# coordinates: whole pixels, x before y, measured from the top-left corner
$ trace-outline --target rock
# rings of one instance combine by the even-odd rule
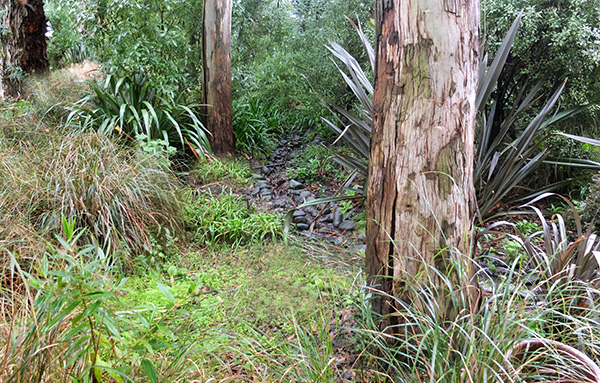
[[[293,217],[302,216],[306,216],[306,212],[300,209],[293,211]]]
[[[308,223],[308,219],[304,216],[298,216],[293,218],[293,222],[297,224],[300,223]]]
[[[337,246],[340,245],[346,241],[346,239],[343,235],[339,235],[341,236],[335,238],[333,242],[333,244]]]
[[[268,175],[270,173],[270,169],[266,166],[263,166],[261,169],[262,173],[266,175]]]
[[[330,223],[333,222],[334,218],[334,215],[330,213],[326,218],[325,221]]]
[[[356,252],[362,251],[366,250],[366,245],[364,244],[359,244],[361,245],[356,245],[353,247],[353,251]]]
[[[340,210],[336,208],[333,213],[333,225],[337,228],[341,223],[343,219],[343,215],[341,214]]]
[[[288,141],[284,139],[283,139],[279,141],[280,145],[284,146],[288,144]]]
[[[356,227],[356,222],[352,220],[345,220],[340,223],[338,228],[341,230],[354,230]]]
[[[308,230],[310,228],[309,224],[305,223],[299,223],[296,225],[299,230]]]
[[[268,196],[272,195],[272,193],[270,189],[266,188],[262,188],[260,191],[260,195],[263,196]]]
[[[257,182],[257,186],[260,188],[268,188],[270,185],[268,181],[264,180],[260,180]]]
[[[280,199],[276,199],[273,201],[273,205],[277,207],[281,207],[285,205],[285,202]]]
[[[305,211],[309,214],[310,214],[314,217],[316,217],[318,215],[319,211],[312,206],[308,206],[310,207],[305,208]]]
[[[327,215],[331,213],[331,209],[328,207],[327,207],[323,210],[322,214],[325,215]]]
[[[304,187],[304,184],[295,180],[290,180],[289,183],[289,188],[294,189],[300,189]]]
[[[258,195],[260,192],[261,188],[257,186],[258,187],[256,187],[252,190],[251,195],[254,196]]]
[[[311,197],[314,199],[314,196],[310,191],[304,190],[299,194],[299,200],[303,202],[307,200],[307,199]]]
[[[260,180],[264,180],[265,178],[263,174],[254,174],[251,176],[255,179]]]
[[[271,201],[273,197],[271,196],[273,195],[264,195],[263,194],[262,199],[266,201]]]

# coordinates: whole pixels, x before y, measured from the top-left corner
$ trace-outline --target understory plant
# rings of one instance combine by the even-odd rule
[[[234,101],[233,118],[234,133],[236,140],[236,147],[239,151],[250,154],[260,153],[268,156],[276,147],[277,143],[277,136],[281,136],[284,132],[284,115],[274,107],[258,99],[252,98],[239,100]]]
[[[521,19],[520,14],[509,30],[492,63],[487,67],[487,56],[481,61],[479,88],[477,92],[476,105],[481,118],[477,128],[476,153],[474,179],[478,204],[477,214],[479,219],[483,221],[494,215],[500,202],[506,202],[518,185],[531,178],[548,157],[548,153],[540,148],[540,144],[550,136],[548,127],[562,121],[582,111],[585,107],[577,107],[556,113],[556,105],[565,83],[555,90],[537,112],[532,112],[532,106],[543,97],[541,81],[531,87],[524,83],[512,100],[513,105],[499,105],[493,102],[494,96]],[[323,119],[327,126],[339,135],[338,140],[343,140],[352,151],[352,155],[336,156],[336,160],[351,170],[359,173],[366,178],[368,174],[368,160],[370,152],[370,140],[372,125],[372,106],[373,84],[367,73],[349,53],[335,42],[330,41],[329,50],[344,64],[345,70],[338,68],[343,78],[354,94],[359,103],[355,104],[352,111],[332,103],[328,104],[337,121]],[[354,27],[360,37],[372,67],[374,67],[374,50],[359,25]],[[529,192],[529,197],[569,184],[571,179],[543,187],[540,191]],[[583,161],[569,161],[561,162],[573,166],[582,166],[597,168],[597,164]],[[525,129],[519,126],[534,113]],[[498,121],[498,113],[504,116],[499,127],[493,124]]]
[[[181,99],[160,93],[158,89],[154,88],[144,75],[138,74],[131,77],[117,78],[109,75],[101,86],[91,82],[93,93],[79,101],[69,108],[71,112],[68,118],[68,122],[80,125],[84,129],[89,129],[109,135],[121,136],[127,141],[140,143],[144,148],[150,148],[157,143],[162,147],[162,151],[168,152],[170,147],[174,147],[181,153],[188,152],[197,157],[211,150],[207,137],[208,132],[198,117],[199,105],[184,103]]]
[[[161,226],[170,228],[172,232],[177,233],[182,221],[180,207],[175,194],[177,179],[155,157],[134,149],[119,146],[102,133],[75,133],[68,135],[46,133],[43,138],[35,142],[21,141],[0,147],[0,216],[0,246],[24,256],[36,256],[40,251],[32,242],[38,237],[54,243],[54,234],[60,232],[62,216],[77,220],[79,225],[86,228],[83,238],[91,242],[97,242],[107,252],[111,253],[126,250],[117,261],[127,264],[129,253],[142,253],[150,246],[151,233]]]
[[[230,244],[237,245],[259,243],[265,240],[275,240],[282,236],[281,219],[278,215],[272,213],[260,212],[247,201],[226,188],[216,196],[210,191],[189,191],[186,196],[185,214],[186,224],[196,240],[203,245]]]
[[[131,308],[120,299],[126,292],[125,284],[127,280],[112,264],[107,254],[95,244],[81,245],[85,230],[76,229],[76,220],[62,219],[63,234],[56,237],[58,245],[50,247],[44,256],[32,263],[23,263],[17,254],[4,253],[11,261],[3,270],[13,283],[3,286],[1,294],[4,303],[0,329],[0,337],[4,346],[0,350],[0,379],[4,382],[48,382],[52,381],[91,382],[133,382],[142,377],[154,383],[180,374],[192,344],[178,344],[178,337],[165,325],[165,320],[177,311],[176,300],[165,286],[159,286],[171,303],[166,307],[159,307],[149,303]]]
[[[382,318],[371,311],[370,298],[383,293],[368,287],[363,288],[363,300],[358,301],[359,334],[366,352],[362,362],[369,366],[374,366],[382,372],[379,378],[370,381],[388,381],[411,382],[418,381],[441,382],[492,382],[554,381],[560,377],[566,381],[580,381],[582,368],[579,361],[557,351],[556,345],[570,346],[594,359],[600,355],[598,344],[600,312],[600,306],[597,300],[583,307],[577,304],[600,292],[593,282],[579,282],[557,284],[542,276],[534,286],[529,285],[530,276],[522,274],[516,262],[510,266],[505,279],[482,293],[478,306],[472,312],[466,304],[466,289],[453,283],[444,272],[426,265],[419,275],[403,284],[416,299],[410,303],[393,296],[388,296],[395,308],[391,314],[395,324],[385,329],[379,328]],[[521,342],[543,345],[535,352],[522,355]],[[459,309],[454,316],[443,315],[448,305]],[[541,294],[530,293],[545,285],[551,286]],[[432,286],[432,279],[441,280],[442,288]]]

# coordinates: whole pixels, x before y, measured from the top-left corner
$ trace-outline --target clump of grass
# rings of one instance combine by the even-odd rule
[[[181,223],[181,214],[175,192],[178,185],[168,170],[160,167],[155,158],[134,150],[124,149],[116,145],[103,134],[80,133],[63,136],[48,133],[44,135],[46,143],[22,141],[0,147],[0,209],[3,213],[0,217],[0,225],[3,229],[0,241],[7,249],[18,252],[22,256],[33,255],[25,250],[28,245],[18,242],[23,240],[20,233],[32,232],[50,242],[60,230],[62,216],[75,220],[90,233],[84,236],[88,242],[98,241],[105,250],[112,251],[127,249],[139,253],[150,247],[151,243],[150,233],[158,226],[168,226],[176,233]]]
[[[551,290],[542,289],[548,282],[542,276],[535,286],[528,285],[531,275],[523,275],[515,261],[504,281],[494,286],[492,292],[483,296],[478,309],[474,312],[462,310],[453,318],[445,317],[443,305],[448,303],[454,307],[465,307],[465,289],[455,285],[439,271],[431,267],[405,285],[414,295],[415,301],[407,302],[392,296],[388,296],[396,310],[390,315],[396,318],[395,324],[382,330],[379,326],[381,318],[371,311],[369,300],[376,294],[385,294],[365,287],[364,299],[358,307],[362,324],[361,334],[368,357],[364,358],[363,362],[385,373],[385,379],[401,382],[427,381],[436,382],[479,382],[498,381],[506,382],[539,381],[540,373],[548,373],[548,367],[558,368],[564,372],[578,370],[573,359],[544,348],[552,361],[544,365],[536,357],[520,360],[510,357],[512,349],[522,341],[547,340],[569,344],[595,356],[600,355],[597,340],[600,335],[600,304],[589,300],[600,292],[592,283],[578,282],[553,284]],[[429,277],[434,275],[443,281],[443,292],[432,287]],[[584,307],[577,304],[585,301]]]
[[[182,300],[177,300],[164,285],[157,285],[166,298],[166,305],[158,306],[153,302],[132,306],[121,301],[120,296],[124,293],[126,280],[107,260],[106,254],[99,247],[92,245],[77,246],[79,239],[86,231],[75,229],[75,222],[63,219],[63,237],[58,237],[58,246],[49,248],[42,258],[32,262],[37,274],[24,272],[17,257],[9,253],[10,265],[5,269],[12,280],[20,280],[21,291],[16,291],[3,283],[0,297],[13,303],[0,318],[0,336],[3,346],[0,350],[0,380],[4,382],[62,382],[71,381],[84,382],[129,381],[146,378],[151,382],[164,381],[176,381],[189,372],[183,369],[187,356],[195,343],[178,343],[176,327],[168,328],[165,323],[169,318],[178,315]]]
[[[185,210],[186,221],[196,240],[202,245],[230,244],[237,245],[257,243],[267,240],[275,240],[282,236],[282,224],[281,217],[275,214],[260,212],[241,197],[236,195],[226,187],[220,194],[215,195],[210,191],[189,191],[185,198],[187,202]]]
[[[207,184],[215,182],[227,182],[237,186],[245,186],[251,181],[251,171],[247,163],[239,159],[234,159],[226,160],[207,156],[202,159],[190,173],[200,184]]]

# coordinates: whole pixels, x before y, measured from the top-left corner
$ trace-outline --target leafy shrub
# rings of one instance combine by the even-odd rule
[[[321,181],[325,178],[332,178],[338,181],[343,181],[344,175],[343,168],[332,159],[332,149],[319,144],[311,144],[299,153],[296,157],[294,166],[287,170],[289,178],[300,179],[309,182]],[[342,151],[334,151],[336,154]]]
[[[171,377],[179,371],[191,345],[179,345],[178,349],[172,351],[172,343],[176,338],[173,332],[166,324],[166,319],[177,311],[176,300],[166,287],[159,284],[159,288],[167,298],[167,307],[159,307],[152,302],[133,307],[128,306],[119,298],[124,292],[126,280],[109,265],[106,254],[95,245],[78,246],[79,239],[86,234],[84,230],[75,230],[75,223],[63,219],[63,237],[58,237],[58,246],[50,248],[44,257],[33,262],[35,273],[29,273],[20,268],[23,264],[14,256],[10,255],[10,267],[7,271],[25,287],[23,294],[24,304],[17,306],[20,293],[15,291],[2,290],[2,297],[15,304],[12,316],[2,316],[0,336],[4,340],[0,355],[3,364],[0,370],[0,379],[4,382],[63,381],[93,382],[112,381],[132,381],[134,375],[147,377],[151,382],[156,382],[161,375]],[[169,362],[161,362],[161,355],[168,353]]]
[[[130,140],[138,140],[146,143],[146,147],[152,146],[152,141],[160,140],[167,150],[169,146],[174,146],[183,152],[187,149],[191,149],[196,156],[210,149],[206,130],[194,110],[199,105],[187,105],[178,99],[159,95],[158,90],[149,83],[145,76],[139,75],[117,79],[109,75],[102,87],[92,83],[93,94],[81,100],[72,107],[69,120],[78,123],[84,128],[89,128],[104,134],[119,134]]]
[[[88,231],[84,237],[89,241],[98,240],[106,251],[125,248],[142,253],[150,244],[150,234],[154,228],[163,225],[176,231],[181,222],[179,206],[175,195],[176,181],[169,171],[157,165],[156,158],[134,150],[120,148],[102,133],[81,133],[66,136],[48,134],[43,136],[46,141],[45,145],[35,142],[12,142],[17,145],[0,146],[0,212],[0,226],[5,227],[3,239],[10,238],[14,223],[49,240],[60,230],[62,216],[75,220]],[[20,253],[19,246],[6,246]]]
[[[239,186],[246,186],[251,178],[251,171],[246,162],[238,159],[225,160],[207,156],[190,171],[190,175],[192,175],[196,181],[203,185],[219,181],[227,181]]]
[[[594,228],[596,232],[600,232],[600,176],[595,176],[592,180],[587,191],[582,210],[581,215],[583,222],[587,222]]]
[[[221,193],[215,196],[210,192],[189,192],[186,197],[187,203],[185,209],[186,222],[197,240],[203,245],[228,244],[239,245],[262,241],[266,239],[274,240],[282,235],[282,229],[281,218],[274,214],[259,212],[246,201],[226,189]]]
[[[277,147],[277,136],[284,134],[283,124],[283,117],[281,113],[272,106],[257,99],[252,98],[246,101],[242,99],[234,101],[233,116],[233,123],[237,149],[242,152],[252,154],[260,153],[268,155]]]

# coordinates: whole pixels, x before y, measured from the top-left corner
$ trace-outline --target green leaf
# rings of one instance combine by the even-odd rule
[[[164,285],[159,282],[157,282],[158,289],[163,293],[163,294],[170,302],[175,303],[175,299],[174,297],[165,285]]]
[[[145,373],[148,377],[152,383],[156,383],[158,379],[155,368],[151,361],[147,359],[143,359],[141,363],[141,366]]]

